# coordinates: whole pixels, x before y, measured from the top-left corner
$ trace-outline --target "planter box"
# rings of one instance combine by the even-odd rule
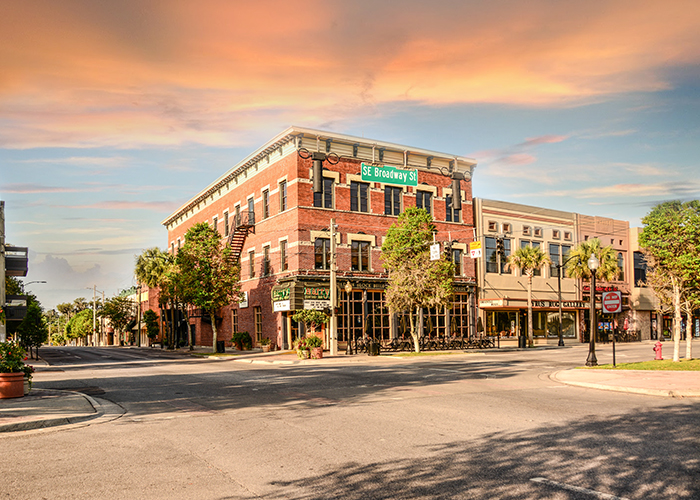
[[[311,358],[314,359],[322,359],[323,355],[323,348],[321,347],[316,347],[311,349]]]
[[[0,373],[0,399],[23,397],[24,395],[24,372],[18,372],[16,373]]]

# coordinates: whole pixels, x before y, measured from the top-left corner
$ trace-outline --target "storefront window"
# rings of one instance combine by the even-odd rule
[[[517,311],[488,311],[486,318],[486,333],[490,336],[513,337],[518,335],[517,320]]]

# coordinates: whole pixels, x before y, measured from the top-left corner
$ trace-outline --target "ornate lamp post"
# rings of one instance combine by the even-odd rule
[[[600,264],[599,259],[592,253],[587,262],[588,267],[591,271],[592,278],[591,276],[590,319],[590,331],[589,354],[586,362],[586,366],[598,366],[595,350],[595,338],[597,330],[597,322],[595,304],[596,282],[596,272]]]
[[[347,343],[346,350],[346,355],[350,355],[353,354],[351,341],[350,338],[351,329],[350,320],[350,294],[352,291],[352,287],[351,282],[347,281],[344,287],[346,294],[347,319],[346,326],[346,339]]]

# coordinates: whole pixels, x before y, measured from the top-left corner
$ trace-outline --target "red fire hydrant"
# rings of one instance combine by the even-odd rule
[[[656,354],[655,360],[663,360],[662,353],[662,344],[659,340],[657,342],[653,348]]]

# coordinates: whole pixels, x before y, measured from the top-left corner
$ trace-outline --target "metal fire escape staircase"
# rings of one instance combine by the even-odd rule
[[[242,211],[235,216],[232,229],[229,233],[226,245],[232,250],[230,258],[231,262],[240,262],[240,257],[247,238],[248,234],[255,233],[255,212]]]

